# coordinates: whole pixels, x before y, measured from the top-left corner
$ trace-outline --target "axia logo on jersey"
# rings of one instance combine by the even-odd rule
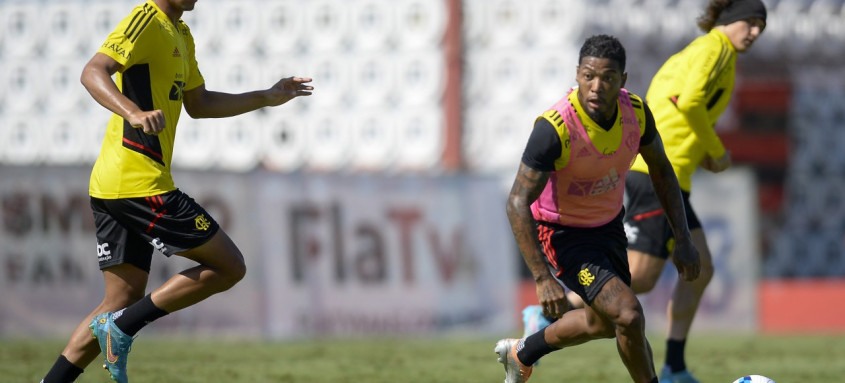
[[[98,241],[97,246],[97,251],[98,261],[103,262],[103,261],[107,261],[111,259],[111,251],[109,248],[109,243],[102,243],[101,245]]]

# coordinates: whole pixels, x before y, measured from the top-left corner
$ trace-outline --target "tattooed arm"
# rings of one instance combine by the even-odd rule
[[[666,156],[660,136],[656,135],[650,144],[640,146],[640,153],[649,167],[649,174],[656,193],[671,224],[675,239],[675,248],[673,254],[673,260],[680,276],[689,281],[697,278],[700,271],[700,259],[697,251],[692,243],[685,213],[685,208],[677,178],[671,164]]]
[[[552,317],[559,317],[567,310],[564,290],[551,273],[545,261],[545,256],[538,238],[536,224],[529,206],[539,197],[545,187],[549,177],[549,173],[533,169],[521,162],[517,175],[509,195],[506,211],[514,237],[525,262],[533,276],[536,284],[537,295],[545,314]]]

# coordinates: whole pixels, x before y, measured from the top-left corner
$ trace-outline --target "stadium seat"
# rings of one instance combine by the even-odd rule
[[[406,111],[401,119],[394,119],[397,123],[398,134],[396,141],[401,148],[395,162],[396,168],[401,170],[424,171],[431,169],[440,162],[444,145],[442,113],[432,113],[433,110],[438,112],[435,107],[421,109],[417,111]]]
[[[354,170],[373,171],[383,171],[391,165],[397,152],[405,151],[407,147],[416,145],[415,141],[397,142],[396,137],[397,130],[396,123],[400,117],[385,113],[377,108],[372,110],[360,111],[354,113],[349,117],[352,121],[352,151],[350,165]]]
[[[273,113],[268,115],[267,119],[261,126],[261,142],[264,166],[272,171],[288,172],[300,169],[305,161],[306,143],[306,125],[303,119],[298,117],[293,113]]]
[[[398,45],[401,50],[411,50],[422,49],[426,50],[439,46],[444,32],[447,18],[447,12],[445,7],[446,1],[414,0],[395,0],[390,3],[395,7],[397,28]]]
[[[220,140],[218,147],[220,148],[215,155],[216,167],[223,170],[242,172],[252,170],[259,162],[262,155],[261,134],[260,126],[265,123],[262,113],[248,113],[221,120],[215,129],[220,129],[218,135]]]
[[[307,168],[317,171],[334,171],[345,169],[349,164],[349,159],[352,152],[352,126],[351,121],[345,114],[337,113],[328,113],[318,116],[310,116],[305,128],[306,144],[308,149],[305,153]]]
[[[222,128],[220,124],[221,120],[213,119],[196,120],[184,115],[180,120],[176,135],[173,157],[172,161],[175,168],[194,169],[200,170],[213,168],[218,165],[218,160],[221,151],[228,150],[227,145],[221,145]]]

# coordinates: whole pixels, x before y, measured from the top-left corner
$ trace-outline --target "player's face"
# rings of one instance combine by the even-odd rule
[[[605,58],[584,57],[577,68],[576,82],[578,83],[578,98],[581,105],[592,119],[597,122],[602,122],[612,118],[616,110],[619,91],[624,85],[627,77],[617,61]]]
[[[766,25],[762,19],[756,18],[752,18],[750,19],[737,21],[726,26],[726,33],[728,36],[730,41],[738,52],[745,52],[750,48],[763,31]]]

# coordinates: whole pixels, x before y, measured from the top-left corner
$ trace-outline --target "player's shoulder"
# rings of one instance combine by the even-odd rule
[[[136,40],[147,28],[155,19],[159,11],[155,6],[149,3],[146,3],[135,6],[132,10],[123,20],[118,27],[118,30],[131,41]]]
[[[636,94],[632,93],[628,93],[633,108],[641,110],[643,109],[644,102],[642,97]]]
[[[541,119],[548,121],[556,130],[562,127],[564,123],[563,117],[561,116],[560,112],[554,109],[550,109],[542,113],[538,118],[538,120]]]

